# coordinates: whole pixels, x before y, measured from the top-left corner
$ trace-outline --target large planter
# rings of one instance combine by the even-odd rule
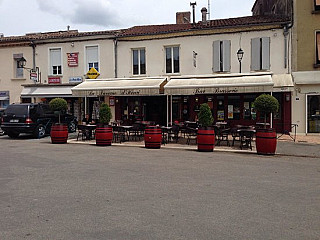
[[[51,142],[54,144],[62,144],[67,143],[68,135],[68,129],[67,125],[63,124],[56,124],[52,125],[50,134],[51,138]]]
[[[160,127],[154,126],[147,126],[145,130],[144,136],[145,146],[146,148],[155,149],[160,149],[161,145],[162,137],[162,132]]]
[[[269,129],[257,129],[256,134],[256,145],[257,153],[263,155],[274,155],[276,151],[277,139],[276,133],[275,129],[271,128],[267,128]]]
[[[197,134],[198,151],[205,152],[212,152],[214,148],[215,142],[215,133],[213,128],[209,127],[205,128],[199,128]]]
[[[108,125],[99,125],[101,126],[97,126],[95,134],[96,140],[96,145],[99,146],[111,146],[112,141],[113,137],[112,127]]]

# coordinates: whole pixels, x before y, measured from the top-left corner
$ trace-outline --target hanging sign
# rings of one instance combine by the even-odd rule
[[[86,74],[88,78],[92,79],[96,79],[100,74],[93,66],[87,73],[88,74]]]

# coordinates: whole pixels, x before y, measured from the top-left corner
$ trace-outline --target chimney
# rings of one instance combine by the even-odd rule
[[[204,6],[201,10],[202,16],[202,22],[205,22],[203,23],[207,22],[207,10]]]
[[[176,24],[185,24],[190,23],[191,13],[189,12],[177,12],[176,15]]]
[[[0,33],[0,38],[3,38],[4,36],[4,34],[2,33]]]

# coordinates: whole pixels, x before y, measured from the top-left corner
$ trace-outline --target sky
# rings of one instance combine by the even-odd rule
[[[77,29],[79,32],[109,30],[121,29],[139,25],[168,24],[174,24],[175,20],[176,12],[191,11],[190,2],[196,1],[196,21],[201,21],[201,8],[208,7],[208,0],[0,0],[0,32],[7,36],[15,36],[24,35],[27,33],[46,32],[66,30],[68,25],[73,30]],[[210,0],[210,19],[218,19],[245,16],[251,15],[251,8],[256,0]]]

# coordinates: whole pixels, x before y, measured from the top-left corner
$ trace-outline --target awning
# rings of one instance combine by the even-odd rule
[[[0,97],[0,101],[10,100],[9,99],[9,97],[7,96],[3,96],[5,97]]]
[[[24,86],[23,91],[22,89],[21,96],[22,98],[29,97],[72,97],[72,93],[71,88],[75,86],[74,85],[70,86],[55,86],[45,85],[43,86],[34,86],[30,87],[28,86]]]
[[[294,86],[291,74],[276,74],[272,76],[272,79],[274,83],[273,90],[273,92],[287,92],[292,91],[294,90]]]
[[[264,92],[271,92],[274,84],[271,77],[271,74],[264,74],[262,75],[240,75],[236,76],[232,75],[226,75],[223,77],[218,76],[210,77],[173,78],[164,86],[165,94],[172,95],[185,95],[208,94],[214,94],[237,93]]]
[[[320,84],[320,72],[318,71],[303,71],[299,72],[294,72],[292,73],[293,77],[294,83],[299,85],[306,84]]]
[[[163,93],[163,86],[166,82],[166,78],[141,78],[123,79],[118,78],[114,79],[100,79],[88,80],[72,88],[72,94],[78,96],[142,96],[159,95]]]

